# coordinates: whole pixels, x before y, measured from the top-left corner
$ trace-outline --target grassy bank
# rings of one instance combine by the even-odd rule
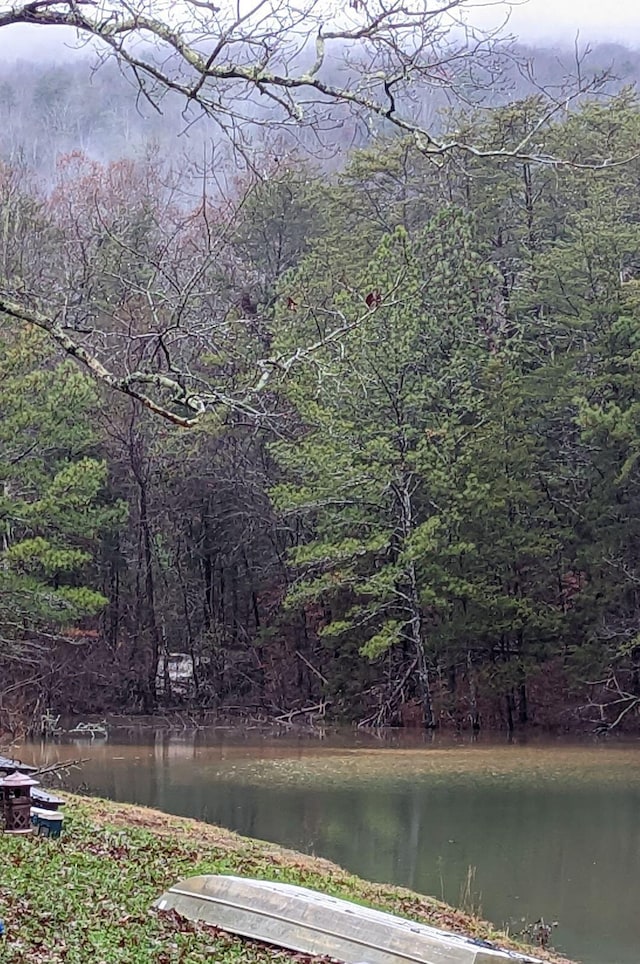
[[[252,943],[205,926],[191,924],[172,915],[161,915],[149,910],[154,899],[179,878],[200,873],[224,873],[275,879],[315,888],[459,932],[496,941],[514,948],[518,946],[485,922],[436,901],[397,887],[367,883],[330,863],[242,837],[216,827],[138,807],[67,796],[65,834],[58,840],[0,834],[0,916],[5,922],[5,937],[0,939],[0,961],[4,964],[193,964],[220,962],[276,962],[320,960]],[[553,962],[561,959],[540,953]]]

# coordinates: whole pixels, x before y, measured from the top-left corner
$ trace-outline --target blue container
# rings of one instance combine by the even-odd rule
[[[39,835],[59,839],[63,825],[63,815],[58,813],[45,814],[43,811],[38,815],[37,827]]]

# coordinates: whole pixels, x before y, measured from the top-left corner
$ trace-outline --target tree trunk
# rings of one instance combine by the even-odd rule
[[[477,698],[477,680],[473,663],[471,650],[467,650],[467,664],[469,687],[472,730],[475,733],[479,733],[481,726]]]
[[[416,657],[418,691],[423,713],[424,727],[430,729],[436,726],[433,708],[429,669],[424,646],[422,628],[422,615],[417,580],[415,562],[411,559],[405,566],[405,583],[401,589],[408,618],[405,628],[405,634]],[[399,488],[402,543],[403,547],[407,545],[408,540],[414,529],[413,508],[411,494],[411,475],[406,475]]]
[[[147,713],[154,712],[156,704],[156,688],[155,684],[160,648],[160,636],[157,621],[155,597],[155,584],[153,568],[153,558],[152,539],[148,515],[148,493],[144,480],[139,479],[139,516],[142,538],[144,577],[144,597],[143,604],[144,622],[143,626],[144,638],[144,651],[142,689],[144,709]],[[165,659],[165,672],[167,667]]]

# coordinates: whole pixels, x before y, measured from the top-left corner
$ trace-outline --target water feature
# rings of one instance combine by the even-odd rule
[[[559,923],[552,936],[557,949],[586,964],[637,964],[640,959],[640,916],[637,910],[637,888],[640,877],[640,744],[620,743],[509,745],[484,740],[474,744],[396,736],[382,742],[349,732],[323,739],[225,731],[176,733],[112,733],[107,742],[97,740],[22,747],[21,757],[52,762],[80,756],[89,760],[69,781],[112,799],[139,803],[221,824],[238,832],[332,859],[367,879],[399,883],[457,904],[463,899],[491,920],[516,932],[541,917]]]

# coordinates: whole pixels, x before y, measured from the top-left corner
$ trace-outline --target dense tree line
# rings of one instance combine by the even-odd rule
[[[541,132],[536,151],[572,160],[568,166],[451,153],[435,162],[400,135],[353,153],[343,170],[329,178],[291,154],[218,190],[203,179],[199,196],[156,156],[101,164],[78,153],[63,158],[53,187],[39,188],[19,164],[0,170],[0,270],[3,288],[35,304],[64,303],[61,331],[89,332],[98,358],[129,371],[168,372],[218,386],[209,412],[191,429],[176,429],[124,396],[107,393],[33,329],[4,318],[1,329],[0,525],[0,713],[6,725],[50,707],[57,712],[152,711],[161,706],[283,716],[301,710],[377,725],[407,723],[472,727],[534,723],[569,726],[631,722],[640,704],[640,438],[638,424],[640,269],[640,110],[632,93],[588,103]],[[486,115],[457,115],[446,122],[482,143],[512,148],[530,128],[540,106],[529,98]],[[251,373],[268,359],[281,359],[279,374],[258,397],[246,393]],[[177,687],[164,657],[184,653],[194,676]],[[182,401],[166,393],[165,404],[180,413]]]

